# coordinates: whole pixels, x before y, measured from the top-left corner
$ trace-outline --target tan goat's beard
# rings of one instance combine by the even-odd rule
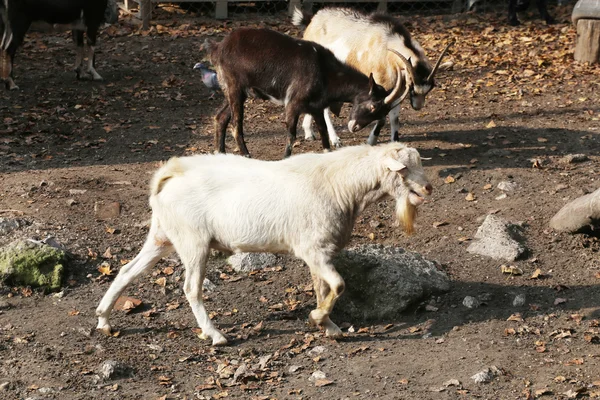
[[[417,207],[410,202],[408,197],[402,197],[396,201],[396,216],[399,223],[403,226],[404,231],[408,236],[414,232],[414,222],[416,218],[417,214]]]

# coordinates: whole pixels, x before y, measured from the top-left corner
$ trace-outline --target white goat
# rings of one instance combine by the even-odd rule
[[[418,151],[397,142],[383,146],[356,146],[325,154],[302,154],[280,161],[271,162],[255,160],[235,155],[204,155],[171,159],[156,172],[151,184],[150,204],[153,211],[151,227],[146,242],[138,255],[120,271],[97,308],[98,329],[110,335],[109,316],[115,302],[127,285],[165,256],[174,251],[178,253],[186,269],[184,291],[205,338],[212,338],[212,345],[225,345],[228,339],[211,323],[202,300],[202,287],[210,248],[234,252],[258,252],[291,253],[303,259],[310,268],[317,299],[317,308],[310,313],[310,321],[324,328],[327,336],[338,338],[342,331],[328,318],[335,302],[344,289],[344,282],[330,261],[349,241],[356,218],[368,204],[387,198],[396,199],[396,215],[407,233],[412,232],[416,209],[433,190],[425,175]]]
[[[393,50],[408,59],[411,65],[402,73],[403,83],[401,91],[410,90],[411,106],[416,110],[421,109],[425,102],[425,97],[435,86],[434,78],[438,69],[447,69],[452,66],[451,62],[440,64],[450,44],[443,50],[434,67],[432,67],[421,46],[398,20],[385,14],[376,13],[368,14],[345,8],[323,8],[314,15],[295,9],[292,21],[294,25],[306,25],[303,39],[318,43],[332,51],[337,58],[367,75],[372,73],[375,80],[387,90],[391,89],[397,81],[399,68],[404,68],[404,63],[387,50]],[[391,141],[398,141],[400,104],[389,112],[391,131]],[[333,145],[340,148],[341,144],[330,118],[328,108],[324,113],[330,139]],[[306,140],[313,140],[315,136],[312,127],[313,116],[306,114],[303,123]],[[374,126],[368,140],[371,145],[376,144],[381,129],[385,124],[385,117]]]

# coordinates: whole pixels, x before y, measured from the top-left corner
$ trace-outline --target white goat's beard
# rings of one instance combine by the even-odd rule
[[[416,218],[417,214],[417,207],[410,202],[408,197],[402,197],[396,200],[396,216],[398,221],[403,227],[405,233],[409,235],[414,232],[414,222]]]

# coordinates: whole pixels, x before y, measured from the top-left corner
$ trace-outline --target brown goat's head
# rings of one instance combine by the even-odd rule
[[[404,63],[407,67],[406,69],[409,82],[407,82],[411,105],[414,110],[419,110],[424,106],[426,96],[435,86],[435,74],[441,69],[447,69],[453,65],[451,62],[442,64],[441,62],[447,51],[452,44],[451,41],[444,49],[438,58],[433,68],[431,69],[422,62],[417,63],[416,68],[411,65],[410,61],[403,58],[399,53],[394,50],[390,50],[403,59]]]
[[[405,91],[400,97],[400,93],[403,83],[400,67],[396,65],[397,79],[394,88],[388,92],[374,80],[372,72],[369,77],[369,92],[366,94],[360,94],[354,100],[353,108],[351,112],[348,128],[350,132],[356,132],[368,125],[374,121],[382,119],[388,114],[391,109],[395,107],[406,98],[409,92],[409,85]],[[405,64],[405,68],[410,68],[410,64],[403,56],[396,52],[393,52],[400,57],[401,61]]]

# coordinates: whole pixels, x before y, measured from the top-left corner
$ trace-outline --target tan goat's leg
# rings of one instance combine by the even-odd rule
[[[173,246],[158,225],[158,222],[153,219],[149,234],[143,247],[138,255],[130,262],[121,268],[117,276],[102,299],[96,311],[98,318],[98,322],[97,329],[108,335],[111,333],[111,327],[109,323],[110,314],[116,301],[128,285],[143,273],[152,267],[163,257],[169,254],[173,251]]]

